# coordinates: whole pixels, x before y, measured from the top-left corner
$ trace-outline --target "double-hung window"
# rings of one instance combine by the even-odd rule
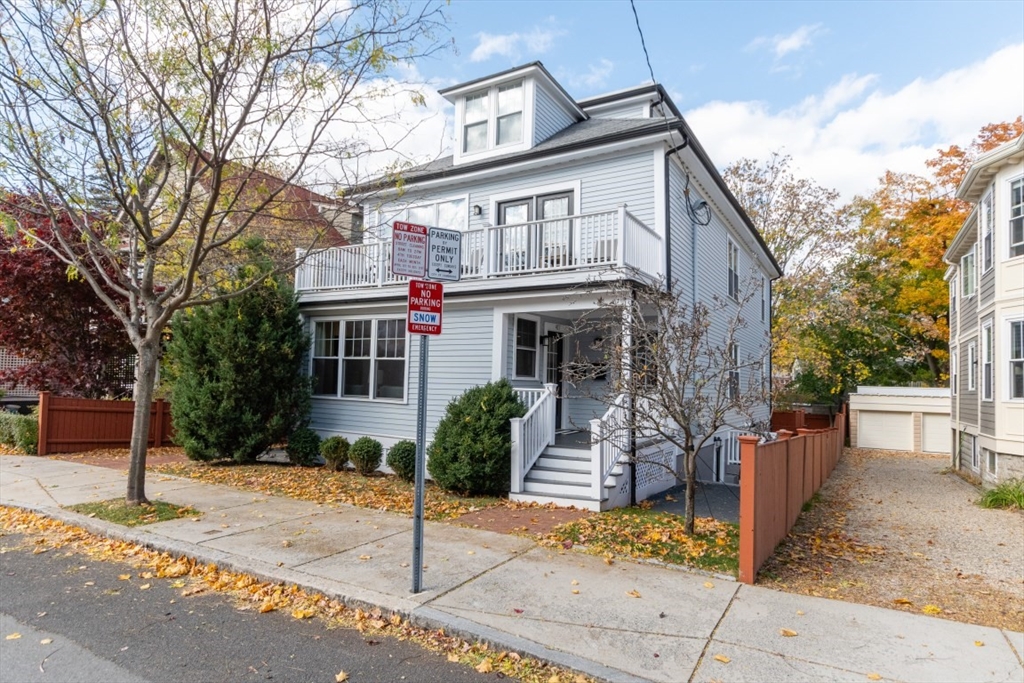
[[[768,299],[768,291],[767,280],[763,275],[761,278],[761,321],[764,322],[767,320]]]
[[[994,347],[994,341],[993,326],[991,322],[987,322],[982,329],[982,399],[988,401],[993,400],[994,369],[993,365]]]
[[[1024,177],[1012,182],[1010,188],[1009,253],[1010,258],[1024,255]]]
[[[728,295],[735,300],[739,300],[739,247],[730,239],[728,242],[728,252],[727,256],[728,264]]]
[[[977,358],[976,347],[975,341],[971,341],[968,345],[967,364],[967,391],[976,391]]]
[[[1024,320],[1010,321],[1010,335],[1008,352],[1009,362],[1009,399],[1024,399]]]
[[[728,398],[731,400],[738,400],[740,391],[740,371],[739,364],[740,352],[738,343],[734,342],[729,344],[728,352],[729,362],[727,377],[728,385]]]
[[[953,276],[949,282],[949,308],[951,317],[956,313],[957,299],[957,277]]]
[[[958,381],[959,377],[958,366],[958,354],[955,348],[950,351],[950,383],[951,395],[956,396],[958,393]]]
[[[514,373],[516,378],[525,379],[533,379],[538,376],[537,369],[539,342],[539,324],[537,320],[517,316],[515,320],[515,342]]]
[[[462,154],[472,154],[503,146],[522,143],[524,135],[524,81],[518,81],[497,86],[467,95],[464,101]]]
[[[971,297],[975,292],[976,288],[976,277],[975,254],[976,246],[961,258],[961,282],[962,286],[961,291],[963,298]]]
[[[386,400],[404,400],[406,381],[406,342],[405,321],[401,319],[360,319],[352,320],[316,321],[314,328],[312,371],[314,382],[313,395]]]
[[[984,196],[981,204],[982,214],[981,218],[982,222],[982,273],[988,272],[992,268],[994,259],[994,243],[993,245],[995,220],[993,209],[993,195],[991,191]]]

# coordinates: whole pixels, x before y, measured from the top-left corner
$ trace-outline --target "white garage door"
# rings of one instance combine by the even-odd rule
[[[931,453],[951,453],[951,424],[949,415],[923,413],[922,418],[922,450]]]
[[[873,411],[860,411],[858,422],[858,447],[868,448],[912,451],[913,447],[913,419],[912,414],[908,413]]]

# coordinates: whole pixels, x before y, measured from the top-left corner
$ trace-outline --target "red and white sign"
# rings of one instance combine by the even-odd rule
[[[395,221],[393,225],[392,242],[392,272],[397,275],[402,275],[421,278],[426,276],[427,267],[428,227],[399,221]]]
[[[409,283],[407,325],[408,334],[440,335],[442,331],[443,283],[411,279]]]

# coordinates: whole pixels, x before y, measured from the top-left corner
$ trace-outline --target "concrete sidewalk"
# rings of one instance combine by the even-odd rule
[[[621,561],[608,566],[600,558],[539,547],[527,539],[436,523],[426,523],[424,593],[411,595],[411,518],[341,505],[333,507],[152,474],[146,479],[149,497],[196,508],[203,516],[128,529],[62,510],[62,506],[123,496],[126,477],[123,472],[46,458],[0,456],[0,504],[30,509],[98,532],[270,579],[298,584],[357,606],[375,606],[399,612],[416,623],[540,658],[609,681],[865,681],[870,674],[901,681],[1024,681],[1024,635],[881,608],[788,594],[673,569]],[[796,637],[782,637],[780,629],[796,631]]]

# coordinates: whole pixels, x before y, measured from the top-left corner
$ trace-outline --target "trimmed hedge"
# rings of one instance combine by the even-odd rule
[[[387,457],[387,464],[395,473],[398,477],[407,482],[412,482],[415,477],[416,451],[417,447],[414,441],[404,440],[397,443],[389,449]]]
[[[0,412],[0,443],[9,447],[16,448],[29,455],[36,455],[38,448],[38,415],[22,415],[4,412]]]
[[[321,438],[315,431],[307,427],[298,427],[288,438],[286,451],[291,462],[297,465],[306,467],[315,465],[320,450]]]
[[[465,494],[501,494],[509,491],[511,472],[511,418],[524,416],[527,410],[516,395],[510,382],[506,378],[483,386],[471,388],[449,403],[445,417],[439,423],[429,450],[428,471],[435,482],[444,489]]]
[[[365,436],[356,440],[352,445],[349,451],[349,457],[355,468],[358,473],[364,476],[368,476],[374,472],[380,465],[382,461],[383,451],[382,445],[378,440]]]
[[[349,460],[350,443],[346,438],[338,436],[332,436],[322,441],[320,445],[320,454],[324,458],[327,468],[334,471],[342,471]]]

